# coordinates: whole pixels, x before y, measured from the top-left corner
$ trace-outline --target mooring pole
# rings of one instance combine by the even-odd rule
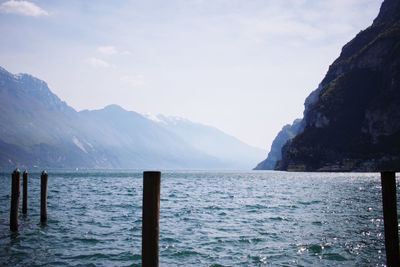
[[[26,169],[23,173],[23,195],[22,208],[22,212],[23,214],[27,214],[28,202],[28,173]]]
[[[11,194],[11,198],[10,219],[10,230],[13,231],[18,231],[18,210],[19,204],[20,184],[20,172],[17,168],[12,174]]]
[[[396,186],[396,181],[395,172],[391,171],[387,171],[385,172],[381,172],[382,194],[383,204],[384,228],[385,236],[385,243],[387,263],[387,267],[396,267],[400,266],[399,242],[398,231],[397,207]]]
[[[43,171],[41,175],[41,199],[40,220],[42,224],[43,224],[47,222],[47,191],[48,175],[46,171]]]
[[[142,219],[142,266],[147,267],[154,267],[159,266],[159,222],[160,200],[160,189],[161,173],[157,171],[147,171],[143,173],[143,196]]]

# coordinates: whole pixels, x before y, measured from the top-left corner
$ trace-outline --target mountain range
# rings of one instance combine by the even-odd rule
[[[160,115],[151,117],[132,111],[128,111],[117,105],[110,105],[98,110],[90,110],[76,111],[52,92],[45,82],[28,74],[13,74],[0,67],[0,169],[10,169],[15,167],[28,168],[99,168],[160,169],[250,169],[263,155],[263,150],[252,147],[229,135],[213,127],[179,118]]]

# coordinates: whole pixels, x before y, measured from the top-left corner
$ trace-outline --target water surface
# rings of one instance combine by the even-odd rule
[[[163,172],[161,190],[160,237],[160,266],[384,266],[385,259],[380,180],[379,174],[254,172]],[[30,174],[29,185],[29,203],[28,216],[20,215],[20,230],[16,235],[9,231],[10,188],[11,183],[10,174],[0,174],[0,266],[140,266],[141,237],[142,173],[126,171],[50,172],[49,177],[48,210],[48,226],[39,225],[39,173]]]

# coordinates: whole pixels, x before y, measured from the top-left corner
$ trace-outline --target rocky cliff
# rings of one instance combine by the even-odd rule
[[[282,159],[282,155],[281,151],[283,146],[290,140],[294,138],[302,129],[302,119],[297,119],[291,124],[285,125],[277,135],[274,140],[271,146],[270,152],[268,154],[266,159],[258,164],[253,170],[274,170],[277,163],[279,161]]]
[[[329,68],[328,72],[317,89],[306,99],[303,123],[304,131],[288,142],[282,149],[282,159],[276,167],[280,170],[315,171],[361,171],[394,170],[400,169],[400,0],[385,0],[382,5],[378,16],[370,27],[361,32],[352,40],[344,46],[340,55]]]

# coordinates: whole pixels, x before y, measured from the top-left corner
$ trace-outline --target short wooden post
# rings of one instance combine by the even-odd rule
[[[40,219],[41,223],[46,223],[47,221],[47,191],[48,175],[46,171],[43,171],[41,175],[41,200]]]
[[[22,212],[23,214],[27,214],[28,202],[28,172],[25,170],[23,173],[23,195],[22,208]]]
[[[383,205],[384,226],[385,238],[385,243],[387,263],[387,267],[396,267],[400,266],[399,243],[398,230],[397,209],[396,186],[396,181],[395,172],[381,172],[382,193]]]
[[[10,219],[10,230],[13,231],[18,231],[18,209],[19,205],[20,185],[20,172],[17,168],[12,174],[11,194],[11,198]]]
[[[143,173],[143,196],[142,219],[142,266],[146,267],[150,267],[159,266],[159,222],[160,200],[160,189],[161,173],[157,171],[147,171]]]

